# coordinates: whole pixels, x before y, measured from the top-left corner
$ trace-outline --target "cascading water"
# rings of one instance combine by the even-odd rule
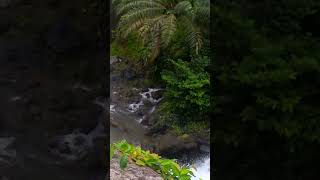
[[[192,168],[193,172],[195,176],[196,177],[192,177],[192,180],[199,180],[201,178],[203,180],[210,180],[210,157],[206,157],[206,158],[199,160],[194,164],[195,168]]]
[[[141,107],[145,105],[144,102],[147,101],[152,104],[151,108],[147,112],[148,115],[152,114],[154,111],[156,107],[157,103],[159,103],[162,99],[163,98],[156,99],[152,96],[152,92],[153,93],[163,90],[164,89],[156,88],[148,88],[148,91],[144,92],[140,92],[139,95],[141,95],[141,98],[139,102],[137,103],[133,103],[129,104],[128,109],[131,113],[134,113],[138,111]],[[141,115],[143,116],[137,119],[137,120],[140,124],[144,120],[146,116],[145,115]]]
[[[135,144],[143,145],[149,144],[155,141],[149,137],[145,135],[146,131],[145,127],[143,123],[156,110],[158,104],[162,99],[162,97],[156,96],[155,98],[155,94],[163,91],[163,89],[157,88],[148,88],[144,90],[144,88],[140,89],[136,87],[128,87],[128,79],[121,79],[119,74],[115,72],[111,72],[112,79],[111,80],[111,92],[110,94],[111,98],[109,107],[110,111],[110,141],[113,142],[118,140],[125,139],[129,142]],[[195,166],[194,173],[196,177],[193,178],[193,180],[199,180],[200,176],[204,180],[210,180],[210,157],[200,157],[200,154],[193,165]],[[124,90],[131,92],[128,94],[136,94],[140,98],[135,97],[128,100],[122,95],[127,93],[120,92]],[[110,64],[115,64],[120,61],[113,57],[112,56]],[[206,151],[206,156],[208,153]]]

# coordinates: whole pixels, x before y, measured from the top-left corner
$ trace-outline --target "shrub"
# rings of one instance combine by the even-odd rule
[[[208,111],[210,106],[210,102],[209,89],[210,83],[209,74],[206,70],[206,68],[209,64],[209,57],[199,57],[197,58],[193,58],[190,62],[179,60],[175,61],[171,60],[168,61],[172,64],[172,69],[167,69],[163,71],[161,76],[166,85],[166,88],[164,96],[165,98],[165,103],[161,106],[165,106],[165,111],[171,112],[180,116],[183,121],[187,120],[188,121],[206,120]]]

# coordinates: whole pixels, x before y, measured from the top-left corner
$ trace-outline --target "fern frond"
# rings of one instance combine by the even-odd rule
[[[174,14],[170,14],[164,19],[163,24],[161,28],[162,28],[162,32],[161,37],[163,43],[165,47],[168,46],[174,35],[177,29],[176,18]]]
[[[201,48],[203,43],[202,39],[203,39],[201,31],[196,28],[194,24],[193,24],[189,18],[183,16],[181,17],[180,18],[180,24],[183,28],[185,32],[186,36],[186,41],[190,48],[195,51],[196,54],[198,54],[200,49]]]
[[[199,24],[206,25],[208,25],[210,22],[210,7],[197,7],[194,12],[194,16],[193,21],[194,21]]]
[[[118,6],[116,9],[117,14],[119,15],[127,13],[127,12],[141,9],[148,8],[161,8],[165,9],[165,7],[158,3],[153,1],[147,0],[136,0],[123,4],[121,5],[123,6]]]
[[[182,1],[180,2],[175,6],[174,10],[177,15],[181,15],[192,14],[192,10],[193,8],[191,3],[189,2],[191,1]]]
[[[130,33],[133,30],[137,30],[146,18],[147,19],[151,19],[158,16],[159,15],[161,15],[163,11],[163,8],[148,8],[137,11],[133,11],[122,16],[119,22],[119,25],[117,25],[121,28],[119,30],[122,32],[128,32],[128,33],[124,33],[124,37],[126,37],[126,34]]]

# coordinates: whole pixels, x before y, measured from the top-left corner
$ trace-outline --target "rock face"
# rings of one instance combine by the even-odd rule
[[[120,167],[119,166],[119,159],[115,158],[114,157],[110,164],[110,177],[107,177],[107,179],[116,180],[162,180],[161,176],[151,169],[147,167],[141,167],[133,163],[128,163],[128,165],[124,171],[121,171]]]

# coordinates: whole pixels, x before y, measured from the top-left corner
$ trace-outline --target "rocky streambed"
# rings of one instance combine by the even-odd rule
[[[127,60],[114,57],[111,57],[110,89],[110,141],[112,142],[124,139],[136,145],[140,145],[144,148],[160,154],[165,157],[178,159],[181,164],[189,164],[193,163],[200,168],[203,167],[202,174],[207,174],[208,176],[210,165],[210,157],[209,159],[210,150],[209,141],[202,138],[191,135],[186,135],[178,136],[164,128],[153,128],[157,120],[155,115],[158,106],[162,99],[162,95],[165,90],[161,87],[151,86],[147,84],[143,73],[139,74],[132,67]]]

